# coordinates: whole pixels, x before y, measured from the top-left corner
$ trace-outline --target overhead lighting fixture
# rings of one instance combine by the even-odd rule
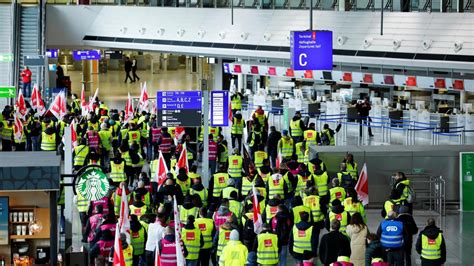
[[[368,38],[364,40],[364,48],[367,48],[371,46],[373,41],[373,38]]]
[[[272,36],[272,34],[270,33],[265,33],[263,36],[264,40],[268,42],[268,40],[269,42]]]
[[[123,27],[120,29],[120,33],[121,31],[124,35],[128,30],[128,28],[127,27]]]
[[[241,39],[243,40],[247,40],[247,39],[249,35],[249,33],[247,32],[242,32],[240,36]]]
[[[162,36],[164,34],[165,30],[164,28],[159,28],[157,32],[158,34]]]
[[[347,37],[343,36],[338,36],[337,39],[337,44],[340,46],[344,45],[347,39]]]
[[[180,37],[182,37],[184,35],[185,31],[184,29],[179,29],[177,32],[177,36]]]
[[[422,46],[424,50],[429,50],[427,49],[431,48],[433,41],[434,40],[428,39],[427,40],[423,40],[422,45]]]
[[[393,40],[392,44],[393,46],[393,50],[397,50],[401,45],[401,40]]]
[[[218,34],[220,39],[222,40],[225,39],[226,35],[226,32],[224,31],[220,31],[222,32],[218,32],[220,33]]]
[[[207,31],[201,30],[199,30],[198,33],[197,33],[200,38],[203,38],[205,36],[206,32]]]
[[[455,52],[459,52],[461,49],[462,51],[463,43],[462,41],[456,41],[454,44],[454,50]]]
[[[139,32],[140,33],[143,35],[146,33],[146,27],[145,29],[144,27],[140,29]]]

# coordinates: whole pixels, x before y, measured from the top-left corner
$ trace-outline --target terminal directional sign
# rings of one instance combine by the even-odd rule
[[[45,66],[46,62],[45,56],[43,55],[28,55],[24,56],[24,65],[29,66]]]
[[[218,126],[229,126],[229,91],[211,91],[211,126],[215,127]]]
[[[101,56],[100,51],[96,50],[77,50],[73,51],[73,59],[77,61],[82,60],[100,60],[101,58]]]
[[[293,70],[333,70],[333,35],[332,31],[292,31],[291,34],[290,43],[291,65]]]
[[[4,54],[0,54],[0,62],[12,62],[13,60],[13,54],[11,53],[2,53]]]
[[[181,126],[196,127],[201,126],[201,119],[202,97],[200,91],[157,91],[157,117],[162,126],[171,127]]]
[[[15,98],[16,96],[16,89],[15,87],[7,86],[0,86],[0,98]]]

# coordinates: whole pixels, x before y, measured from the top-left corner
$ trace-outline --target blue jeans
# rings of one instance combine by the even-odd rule
[[[279,253],[279,266],[286,266],[288,251],[288,247],[289,246],[285,245],[281,247],[281,251]]]
[[[216,174],[217,162],[218,161],[213,160],[209,160],[209,162],[210,176],[212,176],[215,172]]]
[[[249,266],[255,266],[257,265],[256,260],[257,262],[257,256],[256,252],[252,251],[248,253],[247,261],[246,265]]]
[[[40,151],[41,149],[40,150],[39,136],[31,136],[32,147],[32,151]]]
[[[24,96],[28,98],[31,97],[31,82],[29,83],[23,83],[23,90]]]
[[[198,260],[186,260],[186,266],[197,266]]]

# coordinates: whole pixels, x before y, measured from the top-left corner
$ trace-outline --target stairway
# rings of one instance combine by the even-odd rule
[[[19,48],[19,58],[20,74],[24,67],[24,56],[31,55],[38,55],[40,47],[39,44],[40,43],[39,36],[39,23],[40,19],[39,14],[39,6],[20,6],[20,25]],[[34,84],[38,77],[38,67],[30,67],[32,74],[32,83]],[[21,77],[20,75],[20,86],[22,86]]]
[[[12,35],[13,28],[12,27],[12,9],[10,4],[0,4],[0,54],[8,54],[14,52],[10,42]],[[9,83],[13,82],[10,79],[12,68],[12,62],[0,62],[0,86],[4,86],[13,85]]]

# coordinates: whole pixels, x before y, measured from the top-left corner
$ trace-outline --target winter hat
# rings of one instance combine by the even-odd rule
[[[230,234],[230,238],[229,239],[234,241],[238,241],[239,239],[239,233],[238,231],[234,229],[235,230],[232,230]]]

